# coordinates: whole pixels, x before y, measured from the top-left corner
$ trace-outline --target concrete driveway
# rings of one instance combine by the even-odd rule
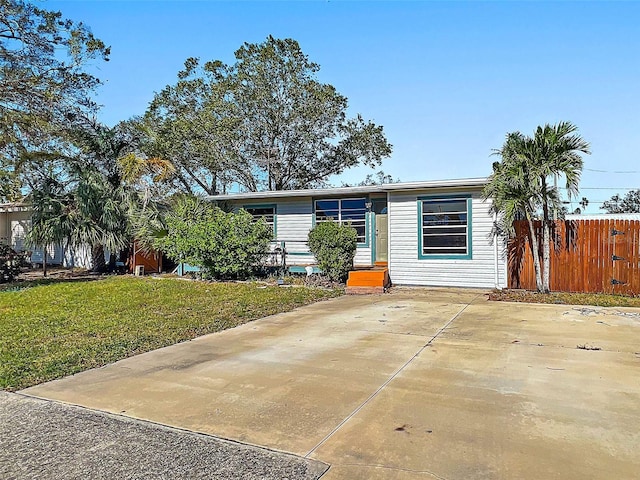
[[[260,320],[226,331],[124,360],[108,366],[24,390],[27,394],[61,401],[285,451],[331,464],[323,479],[590,479],[638,479],[640,464],[640,310],[488,302],[483,291],[396,288],[391,294],[369,297],[343,297]]]

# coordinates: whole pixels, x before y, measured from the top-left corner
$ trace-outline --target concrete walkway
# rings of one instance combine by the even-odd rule
[[[535,479],[636,478],[640,468],[640,345],[640,310],[516,304],[487,302],[483,292],[439,289],[395,289],[393,293],[374,297],[342,297],[250,323],[234,329],[128,359],[106,367],[27,389],[24,393],[224,437],[316,459],[332,465],[322,479]]]

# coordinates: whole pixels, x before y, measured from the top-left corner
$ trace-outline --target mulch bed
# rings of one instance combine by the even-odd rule
[[[599,293],[586,293],[554,292],[547,294],[518,289],[505,289],[503,290],[495,290],[489,293],[488,298],[492,301],[499,301],[548,304],[589,305],[619,307],[640,307],[640,296],[634,296]]]

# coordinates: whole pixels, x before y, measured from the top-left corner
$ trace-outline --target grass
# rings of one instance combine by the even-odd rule
[[[261,317],[290,310],[296,307],[339,295],[339,291],[335,291],[299,287],[281,288],[253,283],[210,283],[179,280],[124,277],[112,277],[93,281],[60,281],[0,291],[0,389],[13,391],[116,361],[120,359],[239,325]]]
[[[562,292],[543,294],[535,292],[518,290],[504,290],[492,292],[489,296],[490,300],[535,303],[554,304],[585,305],[609,307],[640,307],[640,297],[597,293],[570,293]]]

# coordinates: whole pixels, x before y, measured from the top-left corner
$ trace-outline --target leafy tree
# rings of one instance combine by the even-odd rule
[[[109,48],[92,34],[84,24],[64,19],[60,12],[47,11],[20,0],[1,0],[0,5],[0,161],[4,177],[11,188],[5,192],[5,199],[14,199],[18,196],[20,175],[28,165],[33,168],[34,161],[46,161],[59,152],[67,130],[75,125],[77,118],[89,116],[97,107],[90,96],[93,89],[99,84],[99,80],[83,70],[89,60],[98,58],[108,60]],[[23,178],[33,178],[31,171]],[[44,151],[45,155],[33,153]]]
[[[551,210],[560,208],[560,199],[557,189],[553,186],[552,177],[561,175],[565,180],[565,186],[570,196],[577,194],[583,163],[580,153],[589,154],[589,145],[576,132],[578,128],[569,122],[562,122],[556,125],[547,125],[537,128],[532,138],[517,132],[509,133],[502,148],[494,152],[501,157],[501,161],[493,163],[493,172],[484,191],[484,197],[492,199],[492,210],[501,214],[503,231],[513,232],[513,221],[524,216],[528,223],[536,276],[536,284],[538,291],[546,293],[550,291],[549,285],[550,263],[550,234],[552,221]],[[535,232],[534,220],[540,218],[543,227],[542,264],[540,260],[538,238]]]
[[[330,280],[335,281],[343,282],[347,279],[349,271],[353,268],[353,263],[357,247],[357,233],[355,229],[348,225],[341,224],[337,222],[329,221],[319,223],[309,232],[308,237],[309,248],[316,258],[319,267]]]
[[[611,214],[622,213],[640,213],[640,189],[630,190],[622,197],[618,194],[613,195],[609,200],[605,201],[600,208]]]
[[[176,168],[171,182],[177,190],[191,194],[202,192],[209,194],[225,192],[233,177],[234,163],[234,146],[238,145],[237,130],[238,122],[233,112],[233,105],[228,98],[230,88],[225,75],[226,68],[219,62],[210,62],[201,67],[196,59],[188,59],[185,63],[185,69],[178,74],[179,79],[176,85],[168,86],[156,95],[144,117],[134,120],[141,134],[142,141],[140,147],[149,157],[168,159]]]
[[[375,166],[391,154],[391,146],[385,138],[382,127],[364,119],[359,114],[354,118],[346,117],[347,99],[338,93],[334,87],[317,81],[318,65],[309,60],[296,41],[290,39],[280,40],[270,36],[261,44],[245,44],[235,52],[236,62],[231,66],[215,60],[201,66],[197,59],[188,59],[176,85],[168,87],[157,95],[143,120],[148,132],[147,153],[151,156],[166,156],[177,168],[177,177],[186,191],[193,192],[192,184],[207,193],[215,193],[233,181],[248,191],[295,189],[320,185],[330,176],[360,164]]]
[[[13,170],[0,169],[0,197],[0,201],[13,202],[19,200],[22,196],[20,180]],[[3,162],[0,159],[0,168]]]
[[[320,67],[308,59],[297,42],[291,39],[280,40],[269,36],[263,44],[244,44],[235,54],[237,61],[233,69],[232,81],[234,98],[241,120],[240,135],[243,146],[240,164],[250,167],[251,177],[245,175],[243,186],[255,191],[262,185],[270,190],[305,188],[323,182],[328,176],[340,173],[346,169],[363,163],[372,167],[379,165],[382,158],[390,156],[391,148],[384,136],[382,127],[363,120],[362,116],[346,118],[347,98],[339,94],[333,86],[317,82],[316,75]]]
[[[255,221],[250,214],[242,210],[238,213],[223,212],[220,208],[198,198],[182,196],[178,198],[174,208],[168,212],[166,218],[167,234],[159,237],[155,240],[155,247],[177,262],[184,262],[201,267],[206,275],[219,279],[242,278],[249,275],[261,265],[268,252],[268,246],[272,236],[272,230],[264,220]]]

